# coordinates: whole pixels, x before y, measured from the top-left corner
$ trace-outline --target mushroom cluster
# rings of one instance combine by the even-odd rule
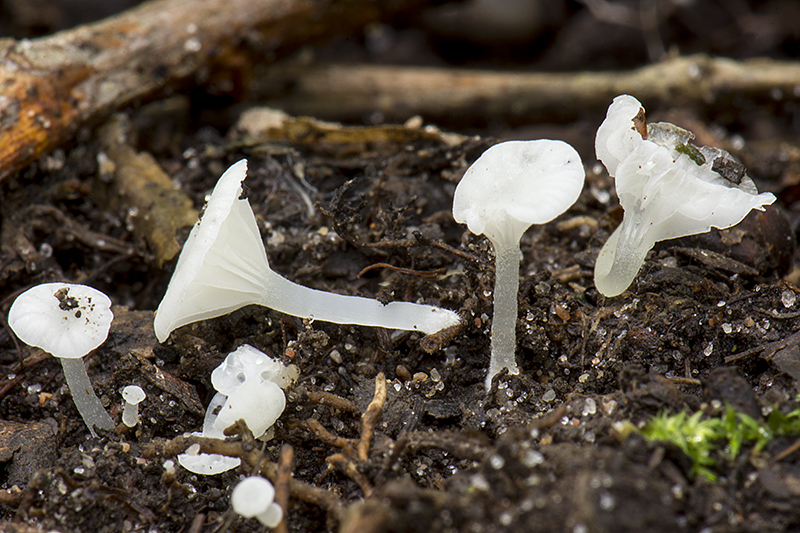
[[[163,343],[174,329],[193,322],[224,315],[247,305],[258,304],[289,315],[341,324],[352,324],[432,333],[459,323],[459,316],[451,311],[432,306],[406,302],[392,302],[385,305],[373,299],[335,294],[298,285],[271,270],[252,208],[243,195],[242,183],[246,176],[247,161],[241,160],[230,167],[221,177],[208,200],[201,219],[193,228],[183,248],[165,295],[156,312],[154,327],[158,340]]]
[[[229,354],[223,362],[212,372],[211,381],[217,392],[208,406],[201,436],[213,438],[224,438],[224,430],[241,418],[256,438],[261,437],[275,422],[284,410],[286,401],[283,390],[292,384],[299,377],[299,369],[294,365],[284,365],[251,346],[245,344]],[[194,454],[187,453],[178,456],[179,463],[186,469],[199,474],[211,475],[220,473],[240,465],[240,459],[210,454]]]
[[[82,359],[87,354],[98,347],[106,340],[113,318],[110,299],[103,293],[89,286],[64,283],[48,283],[35,286],[19,295],[9,310],[8,317],[9,326],[20,339],[27,344],[41,348],[59,359],[75,405],[92,435],[96,437],[95,427],[106,430],[114,429],[115,424],[94,392]]]
[[[692,133],[669,123],[646,124],[644,109],[638,100],[626,94],[614,99],[596,135],[596,153],[614,179],[620,203],[624,210],[624,218],[600,251],[595,266],[595,285],[602,294],[609,297],[619,295],[629,287],[644,261],[647,252],[659,241],[706,232],[713,228],[723,229],[736,225],[753,209],[762,210],[776,199],[771,193],[759,194],[752,180],[745,173],[744,166],[723,150],[709,147],[695,147],[690,141],[695,137]]]
[[[546,140],[508,141],[490,147],[470,166],[456,188],[453,203],[453,216],[457,222],[466,224],[472,233],[485,235],[491,242],[494,249],[496,266],[493,314],[491,336],[491,359],[485,385],[489,391],[493,377],[503,369],[507,369],[510,375],[519,373],[515,358],[518,307],[517,298],[519,287],[520,240],[524,232],[533,224],[544,224],[566,211],[578,198],[583,187],[585,171],[579,155],[570,145],[562,141]]]

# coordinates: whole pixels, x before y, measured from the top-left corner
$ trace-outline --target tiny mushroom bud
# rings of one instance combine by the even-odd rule
[[[508,141],[493,146],[483,153],[467,171],[455,190],[453,205],[453,214],[456,221],[466,224],[471,232],[484,235],[491,241],[495,253],[496,267],[490,365],[486,380],[487,391],[491,386],[492,378],[505,367],[512,374],[518,374],[518,369],[515,361],[517,306],[517,296],[519,285],[520,237],[533,224],[542,224],[550,221],[565,211],[577,200],[584,183],[585,171],[578,153],[568,143],[552,140]]]
[[[94,427],[109,430],[116,426],[94,391],[83,363],[82,357],[101,345],[107,337],[113,317],[110,299],[103,293],[89,286],[64,283],[47,283],[35,286],[21,294],[14,302],[9,310],[8,319],[9,326],[22,341],[32,346],[37,346],[59,358],[63,369],[65,380],[72,394],[74,403],[92,435],[96,437]]]
[[[283,510],[274,500],[275,491],[273,485],[265,478],[258,476],[250,476],[241,481],[234,489],[231,496],[231,506],[236,513],[246,518],[255,517],[262,525],[273,528],[279,524],[283,516]]]
[[[122,418],[123,423],[128,427],[134,427],[138,422],[138,405],[147,397],[144,391],[141,387],[134,385],[130,385],[123,388],[122,395],[125,402],[123,409]]]
[[[629,287],[644,261],[647,252],[659,241],[706,232],[713,228],[723,229],[736,225],[753,209],[763,210],[776,199],[771,193],[759,194],[752,180],[745,174],[743,166],[724,150],[710,147],[696,147],[689,142],[695,137],[692,133],[668,123],[646,124],[642,105],[630,95],[621,95],[614,99],[596,135],[596,153],[614,179],[620,203],[624,210],[623,221],[612,234],[599,253],[595,267],[595,284],[599,292],[608,297],[619,295]]]
[[[172,278],[155,316],[154,327],[158,341],[164,342],[175,328],[194,322],[223,315],[250,304],[262,305],[293,316],[343,324],[353,324],[432,333],[459,323],[459,316],[451,311],[431,306],[407,302],[392,302],[385,305],[373,299],[335,294],[298,285],[275,273],[270,267],[253,211],[248,201],[243,198],[242,181],[246,178],[247,162],[243,159],[233,165],[222,175],[208,201],[201,219],[192,230],[181,253]]]

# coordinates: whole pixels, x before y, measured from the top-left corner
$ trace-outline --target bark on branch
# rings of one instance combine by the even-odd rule
[[[514,123],[573,120],[586,112],[603,112],[615,96],[626,93],[633,95],[650,107],[662,102],[671,105],[695,102],[706,105],[739,95],[769,99],[777,89],[786,97],[797,98],[795,92],[800,85],[800,62],[756,59],[741,62],[729,59],[696,55],[677,58],[625,72],[534,73],[362,65],[310,66],[294,65],[275,65],[261,84],[265,95],[272,94],[266,104],[294,114],[341,120],[359,120],[377,111],[388,119],[401,121],[418,114],[429,120],[453,124],[484,125],[494,120],[508,120]]]
[[[269,62],[315,39],[354,31],[371,21],[425,4],[428,0],[393,0],[378,2],[371,0],[154,0],[114,17],[36,40],[0,40],[0,180],[21,169],[41,155],[71,139],[80,126],[94,123],[136,99],[143,98],[176,81],[187,78],[209,67],[241,66],[248,61],[240,46],[245,41],[251,52],[258,52],[260,62]]]

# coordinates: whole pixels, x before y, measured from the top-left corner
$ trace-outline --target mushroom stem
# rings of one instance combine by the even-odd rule
[[[386,305],[375,299],[337,294],[310,288],[293,282],[276,273],[266,265],[263,276],[261,305],[289,315],[339,324],[351,324],[422,332],[429,334],[458,323],[458,315],[448,310],[427,305],[408,302],[391,302]]]
[[[100,400],[96,395],[90,381],[82,358],[59,358],[63,369],[65,379],[70,390],[76,407],[91,433],[93,437],[97,437],[94,427],[106,430],[114,429],[115,425],[112,419],[103,406]]]
[[[624,220],[615,230],[601,249],[595,264],[595,286],[604,296],[609,297],[617,296],[626,290],[632,283],[644,262],[645,257],[654,244],[648,241],[644,243],[639,241],[644,239],[636,230],[640,226],[639,221],[628,222]]]
[[[124,424],[128,427],[135,427],[138,422],[138,404],[134,404],[126,402],[123,407],[122,420]]]
[[[518,315],[518,307],[517,296],[519,288],[519,279],[520,249],[518,240],[509,239],[502,247],[493,241],[496,259],[496,270],[494,296],[494,310],[492,322],[491,353],[489,369],[486,380],[486,386],[487,392],[491,387],[492,378],[504,368],[508,369],[508,373],[512,375],[518,374],[519,370],[515,361],[516,337],[516,323]]]

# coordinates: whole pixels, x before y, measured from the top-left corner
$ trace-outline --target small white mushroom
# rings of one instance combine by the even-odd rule
[[[14,302],[9,310],[8,323],[17,336],[26,344],[39,347],[57,357],[61,363],[66,381],[77,409],[93,436],[97,436],[93,427],[109,430],[116,426],[94,391],[83,363],[82,357],[98,347],[106,340],[113,318],[110,299],[103,293],[89,286],[64,283],[47,283],[35,286],[21,294]]]
[[[224,430],[241,418],[256,438],[262,437],[284,411],[286,402],[283,390],[298,378],[299,370],[294,364],[286,366],[246,343],[229,354],[223,362],[212,372],[211,381],[217,392],[208,406],[201,436],[213,438],[224,438]],[[240,465],[239,459],[210,454],[182,454],[178,456],[179,463],[188,470],[203,475],[217,474]]]
[[[234,489],[231,496],[231,506],[236,513],[246,518],[255,518],[264,526],[273,528],[281,522],[283,515],[283,510],[274,500],[275,491],[273,485],[265,478],[258,476],[250,476],[241,481]]]
[[[492,378],[505,367],[510,374],[518,374],[518,368],[515,359],[516,339],[517,301],[519,285],[520,237],[531,225],[549,222],[569,208],[577,199],[583,187],[585,171],[578,153],[568,143],[553,140],[509,141],[492,146],[479,157],[467,171],[455,190],[453,205],[453,216],[458,223],[466,223],[471,232],[485,235],[493,244],[496,266],[490,364],[486,380],[487,391],[491,386]]]
[[[373,299],[335,294],[298,285],[275,273],[270,267],[253,211],[248,201],[242,198],[242,181],[246,178],[247,162],[242,160],[233,165],[222,175],[208,201],[201,219],[192,230],[182,250],[172,278],[155,316],[154,329],[159,342],[164,342],[174,329],[193,322],[224,315],[249,304],[266,306],[288,315],[342,324],[353,324],[432,333],[460,323],[457,313],[432,306],[406,302],[392,302],[385,305]]]
[[[595,284],[599,292],[608,297],[619,295],[628,288],[637,274],[649,250],[659,241],[706,232],[713,228],[723,229],[736,225],[753,209],[762,210],[776,199],[771,193],[758,193],[752,181],[744,172],[744,167],[723,150],[709,147],[696,147],[688,142],[695,137],[692,133],[667,123],[645,124],[644,110],[638,100],[627,94],[614,99],[596,135],[596,153],[614,179],[620,203],[624,210],[624,218],[600,251],[595,267]]]
[[[138,422],[139,415],[138,410],[138,405],[147,397],[144,391],[141,387],[134,385],[129,385],[124,388],[122,392],[122,396],[125,402],[123,407],[122,420],[127,427],[134,427]]]

